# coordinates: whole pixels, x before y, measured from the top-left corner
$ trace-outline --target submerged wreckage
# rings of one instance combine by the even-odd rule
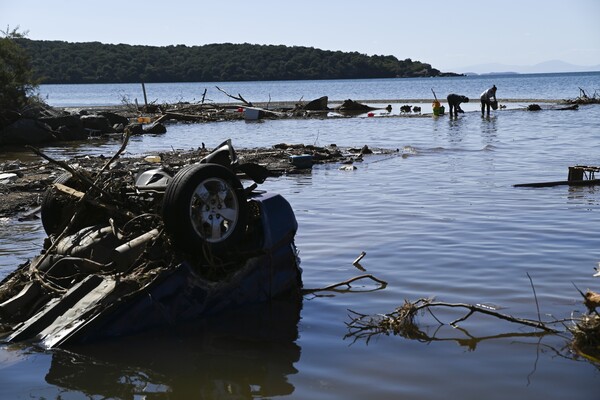
[[[247,304],[263,302],[281,295],[293,296],[301,294],[301,271],[294,241],[297,224],[291,205],[280,195],[256,190],[257,185],[264,182],[269,172],[259,165],[239,162],[230,141],[226,141],[197,164],[185,166],[176,171],[163,167],[143,171],[137,175],[121,170],[104,170],[95,176],[75,170],[61,176],[44,195],[41,211],[42,224],[48,236],[42,253],[31,261],[20,266],[0,283],[0,316],[3,340],[9,342],[32,341],[50,348],[129,334],[155,326],[196,319]],[[247,179],[254,182],[247,188],[241,184]]]

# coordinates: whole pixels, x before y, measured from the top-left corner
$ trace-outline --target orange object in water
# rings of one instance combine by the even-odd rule
[[[138,117],[138,123],[149,123],[151,122],[151,118],[149,117]]]

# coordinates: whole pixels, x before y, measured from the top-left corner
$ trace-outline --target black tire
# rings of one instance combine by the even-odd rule
[[[75,210],[75,201],[64,196],[59,196],[53,187],[49,187],[44,193],[41,202],[41,222],[46,233],[50,235],[62,232],[70,220]],[[64,173],[55,179],[54,183],[58,183],[63,184],[77,190],[83,190],[83,185],[69,173]]]
[[[247,200],[241,182],[229,168],[216,164],[199,164],[183,168],[178,172],[168,184],[164,196],[162,214],[166,230],[170,233],[176,246],[188,253],[202,254],[203,248],[216,255],[222,255],[234,249],[239,243],[246,229],[247,219]]]

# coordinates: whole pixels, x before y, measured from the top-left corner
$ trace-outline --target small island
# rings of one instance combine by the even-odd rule
[[[442,72],[423,62],[408,59],[400,60],[390,55],[368,55],[355,52],[327,51],[311,47],[297,46],[222,43],[199,46],[174,45],[161,47],[119,44],[105,44],[97,42],[77,43],[19,38],[15,40],[29,57],[35,77],[43,84],[128,83],[254,81],[343,79],[401,78],[459,76],[450,72]]]

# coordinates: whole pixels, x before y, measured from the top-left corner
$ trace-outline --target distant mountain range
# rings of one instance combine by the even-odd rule
[[[466,75],[481,74],[519,73],[551,73],[574,72],[600,71],[600,65],[588,66],[583,66],[571,64],[560,60],[552,60],[529,66],[517,65],[510,65],[498,63],[481,64],[458,68],[452,70],[457,73],[462,73]]]

